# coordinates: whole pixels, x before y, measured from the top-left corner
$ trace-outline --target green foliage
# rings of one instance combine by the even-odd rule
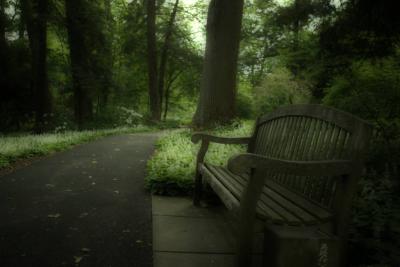
[[[273,110],[280,106],[292,104],[307,103],[310,101],[311,97],[308,84],[304,81],[293,78],[295,77],[285,68],[275,68],[272,73],[266,76],[262,84],[254,90],[254,97],[255,107],[257,114],[264,114]]]
[[[400,107],[398,103],[400,103],[400,67],[397,56],[383,59],[371,61],[361,61],[355,62],[347,73],[335,79],[331,87],[327,89],[325,98],[323,100],[325,104],[334,106],[348,111],[372,122],[378,131],[374,141],[371,157],[374,163],[375,168],[378,168],[381,172],[385,170],[387,164],[392,165],[388,168],[392,170],[397,169],[400,161]]]
[[[243,119],[254,119],[255,115],[254,114],[254,101],[252,91],[252,87],[250,83],[245,81],[241,81],[238,86],[238,91],[236,101],[236,114],[238,118]]]
[[[352,259],[354,262],[367,264],[373,262],[393,266],[400,261],[400,254],[397,248],[400,246],[400,207],[398,194],[393,190],[396,186],[390,173],[386,172],[380,175],[374,171],[370,171],[360,182],[360,190],[354,205],[353,218],[353,222],[350,235],[351,237]]]
[[[6,167],[17,160],[33,157],[33,156],[44,155],[57,151],[64,150],[74,145],[85,142],[91,141],[97,138],[115,134],[149,131],[153,128],[139,125],[135,127],[124,127],[104,130],[82,131],[68,131],[60,133],[52,133],[36,135],[1,136],[0,137],[0,169]]]
[[[146,183],[148,188],[155,194],[169,195],[186,194],[192,192],[196,155],[199,148],[199,144],[195,145],[190,141],[191,134],[191,130],[181,130],[168,133],[158,141],[156,151],[152,158],[147,162],[147,172]],[[245,151],[244,147],[239,145],[233,145],[211,144],[205,160],[217,165],[222,165],[226,163],[227,159],[231,156]],[[209,133],[220,136],[249,136],[251,133],[252,122],[247,121],[242,124],[238,124],[234,126],[224,127],[219,127]]]
[[[93,121],[86,125],[87,128],[91,128],[102,129],[116,127],[134,127],[140,124],[144,124],[144,116],[136,111],[132,109],[123,106],[113,105],[106,108],[106,109],[96,115]]]
[[[372,141],[367,164],[368,172],[360,184],[361,191],[355,206],[354,226],[353,233],[354,250],[357,255],[352,259],[359,263],[369,263],[374,262],[378,263],[393,264],[399,261],[400,255],[395,248],[399,246],[400,228],[400,210],[398,194],[399,190],[399,179],[398,172],[400,160],[400,105],[400,67],[397,55],[377,60],[364,60],[354,62],[346,73],[333,79],[332,85],[326,89],[326,97],[322,100],[325,104],[334,106],[357,115],[371,122],[375,126],[376,132]]]

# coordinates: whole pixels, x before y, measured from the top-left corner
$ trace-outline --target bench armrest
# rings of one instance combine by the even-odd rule
[[[251,138],[249,137],[220,137],[211,135],[204,133],[199,133],[194,133],[191,138],[192,143],[198,143],[200,140],[205,141],[223,144],[247,144],[249,143]]]
[[[196,166],[196,171],[199,163],[203,163],[205,155],[208,149],[209,143],[211,142],[223,144],[248,144],[252,138],[248,137],[237,137],[233,138],[225,137],[220,137],[211,135],[204,133],[199,133],[194,133],[191,138],[192,143],[198,143],[201,139],[201,146],[197,155]]]
[[[303,176],[331,175],[333,176],[351,174],[356,170],[359,170],[356,167],[357,163],[349,160],[334,160],[312,161],[299,161],[283,160],[250,153],[243,153],[230,158],[228,162],[228,169],[233,173],[238,175],[242,174],[250,169],[257,169],[265,171],[270,171],[274,172],[291,174]]]

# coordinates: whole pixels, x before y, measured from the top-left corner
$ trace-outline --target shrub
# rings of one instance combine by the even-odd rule
[[[399,177],[398,172],[400,160],[400,68],[398,56],[374,60],[364,60],[353,63],[349,70],[344,74],[335,78],[330,87],[326,89],[326,95],[322,103],[346,110],[363,118],[374,124],[376,130],[370,148],[367,166],[367,173],[360,182],[360,191],[354,207],[353,226],[353,252],[360,252],[353,257],[354,264],[377,263],[396,266],[400,259],[400,253],[396,250],[399,246],[400,230],[400,208],[398,195],[399,191]]]
[[[284,105],[306,103],[310,102],[311,96],[308,84],[304,81],[295,79],[288,69],[284,68],[275,68],[264,80],[261,85],[254,90],[255,107],[257,114],[265,114],[275,109],[280,106]]]
[[[191,130],[182,130],[178,132],[170,132],[165,136],[159,139],[156,146],[156,151],[152,158],[147,162],[147,172],[146,183],[148,188],[155,194],[169,195],[188,194],[193,190],[193,181],[195,169],[196,154],[199,148],[199,144],[195,145],[190,141],[191,135]],[[209,150],[206,156],[205,160],[214,164],[221,165],[225,164],[228,158],[233,155],[244,151],[244,147],[239,145],[210,144]],[[248,136],[251,131],[251,122],[247,122],[228,127],[218,127],[210,133],[220,136]]]

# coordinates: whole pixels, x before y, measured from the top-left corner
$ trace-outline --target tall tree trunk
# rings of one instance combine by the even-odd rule
[[[207,127],[217,123],[226,123],[234,119],[235,113],[236,86],[237,64],[243,10],[243,0],[211,0],[209,6],[207,22],[207,35],[205,57],[199,102],[193,120],[194,127]]]
[[[47,129],[46,123],[51,116],[47,116],[52,112],[52,96],[48,86],[47,65],[47,28],[48,6],[48,0],[23,0],[23,11],[25,18],[32,58],[31,62],[32,80],[31,86],[35,95],[35,104],[36,108],[35,119],[35,128],[36,132],[41,132]]]
[[[154,121],[160,121],[161,117],[161,98],[159,92],[157,88],[157,63],[156,40],[156,18],[155,13],[156,7],[155,0],[147,0],[147,48],[148,70],[148,83],[149,99],[151,118]]]
[[[179,0],[176,0],[171,14],[168,23],[165,35],[164,43],[162,48],[161,55],[159,71],[158,82],[158,89],[160,97],[160,108],[162,108],[164,85],[164,79],[166,68],[168,57],[168,53],[171,41],[171,38],[173,30],[173,25],[175,21],[177,10],[178,10]]]
[[[68,38],[73,85],[74,97],[74,110],[75,120],[81,130],[85,121],[92,119],[93,115],[93,109],[92,100],[89,94],[90,86],[89,64],[88,55],[89,53],[85,43],[85,33],[82,26],[88,13],[85,11],[84,2],[81,0],[65,0],[67,24]]]

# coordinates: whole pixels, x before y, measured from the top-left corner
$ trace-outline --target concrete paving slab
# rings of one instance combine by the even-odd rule
[[[181,253],[155,252],[154,255],[154,267],[174,267],[178,266],[185,267],[183,266],[198,267],[229,267],[234,266],[235,256],[232,254],[199,254]]]
[[[193,206],[191,198],[179,197],[170,197],[152,196],[154,267],[206,267],[210,266],[227,267],[235,267],[236,240],[235,229],[235,221],[231,214],[223,205],[204,208]],[[263,234],[256,231],[255,235],[253,261],[253,266],[256,267],[262,266]]]
[[[155,252],[154,255],[154,267],[174,267],[178,266],[183,267],[231,267],[235,266],[235,256],[232,254],[201,254],[179,253],[159,252]],[[253,257],[253,266],[257,267],[262,266],[262,257],[259,255]]]
[[[197,207],[193,205],[191,198],[187,197],[174,197],[156,196],[152,196],[152,209],[153,215],[174,216],[193,217],[212,218],[224,216],[228,216],[228,212],[226,208],[222,205],[210,207]]]
[[[217,253],[235,253],[235,239],[232,231],[232,227],[228,222],[220,220],[207,218],[177,217],[175,216],[153,216],[153,245],[154,250],[159,251],[188,252]]]

